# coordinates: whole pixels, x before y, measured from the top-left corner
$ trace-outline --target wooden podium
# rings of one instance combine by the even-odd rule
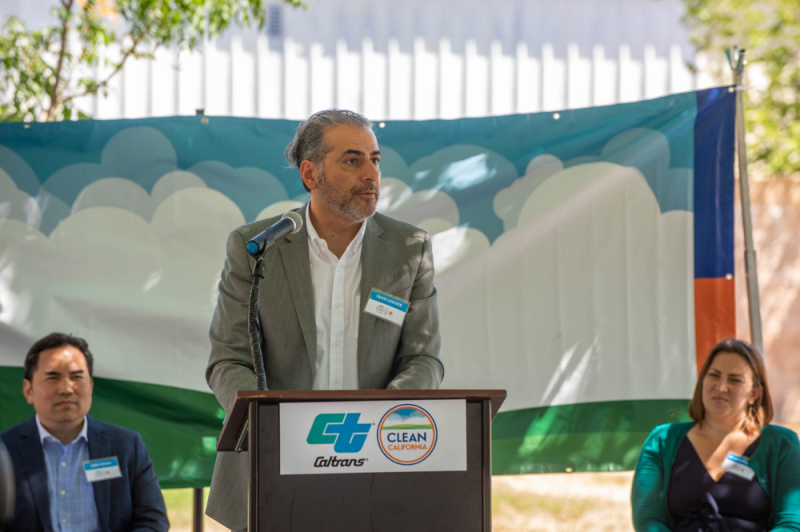
[[[410,532],[491,531],[491,422],[506,396],[505,390],[354,390],[350,391],[240,391],[217,443],[218,452],[236,452],[237,447],[248,450],[250,467],[248,507],[250,532]],[[280,404],[294,402],[381,401],[426,401],[463,398],[466,402],[466,471],[404,472],[280,475]]]

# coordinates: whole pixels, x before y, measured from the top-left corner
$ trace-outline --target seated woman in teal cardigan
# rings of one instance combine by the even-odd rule
[[[746,342],[728,339],[721,342],[712,349],[701,370],[688,413],[694,422],[663,425],[655,428],[645,442],[636,467],[631,497],[634,528],[638,532],[677,532],[800,531],[800,443],[794,431],[772,425],[773,409],[763,360],[755,348]]]

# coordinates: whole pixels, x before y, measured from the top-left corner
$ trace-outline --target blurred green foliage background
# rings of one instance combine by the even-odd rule
[[[748,156],[757,174],[768,176],[789,176],[797,173],[800,161],[800,99],[800,4],[799,0],[684,0],[686,11],[684,21],[689,29],[691,39],[698,49],[713,58],[719,57],[719,64],[715,63],[718,79],[724,82],[731,79],[731,74],[723,57],[723,50],[736,45],[747,50],[744,86],[754,85],[765,90],[747,90],[744,95],[745,100]]]

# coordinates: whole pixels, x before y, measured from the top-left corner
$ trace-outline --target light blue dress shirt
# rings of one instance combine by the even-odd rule
[[[92,484],[87,482],[82,463],[89,460],[87,421],[85,417],[82,430],[76,439],[67,445],[63,444],[43,427],[37,414],[36,421],[43,448],[48,480],[48,492],[50,504],[50,514],[54,532],[96,532],[98,528],[98,517]]]

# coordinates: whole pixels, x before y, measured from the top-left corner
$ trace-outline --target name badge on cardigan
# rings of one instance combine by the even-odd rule
[[[754,475],[753,469],[749,467],[749,459],[738,455],[732,452],[729,452],[722,465],[723,469],[731,473],[750,481]]]
[[[389,322],[401,327],[409,307],[409,301],[403,299],[389,294],[373,288],[365,305],[363,312]]]
[[[87,481],[90,483],[104,480],[108,480],[122,477],[117,458],[117,456],[83,462],[83,466],[86,476]]]

